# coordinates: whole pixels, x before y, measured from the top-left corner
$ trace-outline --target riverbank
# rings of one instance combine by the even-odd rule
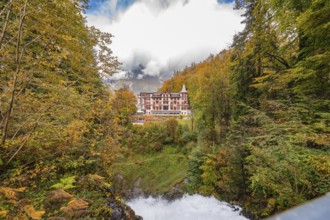
[[[131,154],[125,157],[125,156],[116,160],[112,166],[114,174],[114,180],[113,182],[116,193],[127,199],[135,198],[141,196],[158,196],[165,195],[168,199],[183,196],[183,189],[184,181],[187,175],[188,169],[188,161],[187,154],[184,153],[184,149],[181,149],[176,146],[167,146],[159,152],[156,152],[144,154]]]

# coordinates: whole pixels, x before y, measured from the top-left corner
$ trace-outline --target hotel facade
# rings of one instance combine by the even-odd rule
[[[184,85],[179,93],[159,92],[141,92],[138,97],[138,106],[139,112],[149,115],[190,115],[191,113],[188,101],[188,92],[186,89],[185,85]]]

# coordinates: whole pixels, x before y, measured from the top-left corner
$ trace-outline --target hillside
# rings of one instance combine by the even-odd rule
[[[178,91],[183,82],[187,85],[194,114],[195,126],[199,134],[199,141],[200,150],[192,161],[197,169],[190,170],[190,182],[192,191],[215,196],[228,201],[237,201],[243,205],[253,218],[265,217],[321,195],[329,191],[330,162],[330,110],[330,83],[328,74],[330,57],[329,25],[329,12],[330,5],[327,1],[287,2],[273,0],[271,1],[243,1],[237,7],[246,9],[245,20],[246,26],[243,32],[237,34],[230,48],[198,64],[194,64],[174,76],[163,84],[161,91]]]

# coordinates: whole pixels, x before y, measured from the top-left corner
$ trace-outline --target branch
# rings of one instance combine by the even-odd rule
[[[12,1],[11,0],[7,6],[10,7],[7,13],[5,21],[2,32],[0,38],[0,49],[1,51],[2,44],[6,31],[9,18],[11,11],[12,3],[11,5]],[[1,15],[4,11],[6,8],[6,6],[3,10],[2,12],[1,10],[0,17]]]
[[[20,71],[21,58],[20,53],[20,47],[22,39],[23,25],[25,19],[28,0],[25,0],[25,3],[23,7],[23,11],[21,15],[19,26],[17,39],[16,46],[16,71],[14,75],[13,84],[11,90],[11,95],[8,110],[6,111],[2,130],[2,135],[1,139],[0,146],[4,146],[7,135],[9,121],[12,111],[14,103],[16,96],[15,92],[18,78]]]
[[[13,155],[7,162],[5,165],[6,166],[10,163],[19,152],[25,145],[30,138],[33,133],[37,127],[38,125],[39,119],[40,121],[41,116],[40,116],[37,122],[32,130],[29,134],[25,139],[21,145]]]
[[[282,64],[287,68],[290,68],[290,66],[287,61],[283,58],[279,56],[272,54],[268,52],[266,52],[266,54],[274,58]]]
[[[1,16],[8,7],[11,7],[13,0],[12,0],[8,2],[2,10],[1,9],[0,16]]]
[[[37,116],[38,114],[39,116],[36,122],[36,125],[39,124],[40,119],[42,118],[42,114],[40,113],[43,113],[49,110],[52,106],[52,105],[48,106],[43,110],[39,110],[41,111],[37,112]],[[17,130],[11,139],[12,142],[16,136],[21,129],[23,127],[33,118],[29,118],[31,119],[26,120]],[[9,156],[14,150],[14,149],[9,152],[8,151]],[[4,154],[5,156],[7,153],[7,148]],[[29,135],[28,138],[29,139],[31,135]],[[34,127],[33,132],[35,129]],[[26,143],[23,145],[24,146]]]
[[[11,139],[12,142],[16,136],[21,129],[22,128],[30,121],[31,121],[32,118],[31,118],[27,120],[17,129],[17,130]],[[43,110],[41,110],[35,114],[39,115],[41,116],[37,119],[37,122],[39,122],[42,114],[40,113],[44,113],[49,110],[52,106],[49,106],[47,107]]]

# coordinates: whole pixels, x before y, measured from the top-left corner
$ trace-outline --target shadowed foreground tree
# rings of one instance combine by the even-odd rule
[[[57,215],[74,217],[75,213],[73,206],[84,208],[85,216],[96,218],[109,218],[112,210],[104,204],[111,171],[109,167],[119,148],[120,136],[126,128],[118,124],[119,110],[114,108],[113,96],[104,85],[99,73],[111,74],[118,68],[118,62],[108,47],[111,42],[111,35],[103,33],[96,29],[87,27],[84,14],[87,1],[47,0],[11,0],[0,2],[0,183],[0,218],[12,219],[17,218],[31,218],[36,219],[52,217]],[[50,191],[59,188],[68,192],[56,191],[69,200],[62,204],[63,209],[52,203]],[[119,96],[115,102],[125,102],[129,105],[134,105],[135,99],[123,100]],[[96,208],[87,202],[78,198],[93,201]]]

